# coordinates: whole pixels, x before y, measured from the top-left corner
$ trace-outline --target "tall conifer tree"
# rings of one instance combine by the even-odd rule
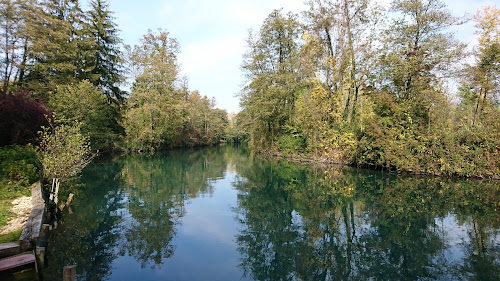
[[[62,1],[52,0],[43,1],[41,8],[35,9],[33,14],[27,19],[31,28],[26,35],[31,39],[30,50],[26,67],[26,76],[23,80],[23,84],[41,98],[46,99],[48,93],[55,90],[58,85],[72,84],[82,77],[85,70],[84,66],[85,56],[84,52],[90,48],[91,41],[84,35],[83,13],[80,8],[77,0],[66,0]]]
[[[113,22],[114,18],[109,8],[109,4],[104,0],[93,0],[90,4],[92,8],[88,13],[88,23],[94,44],[92,50],[92,56],[89,62],[92,66],[91,74],[98,79],[92,79],[95,85],[99,87],[108,97],[123,100],[123,93],[118,86],[122,79],[122,54],[120,50],[121,40],[118,36],[118,32],[117,25]]]

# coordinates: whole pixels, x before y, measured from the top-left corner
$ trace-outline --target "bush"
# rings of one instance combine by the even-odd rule
[[[30,145],[23,146],[17,145],[13,145],[0,148],[0,177],[7,180],[12,183],[15,182],[22,186],[27,186],[39,180],[40,176],[40,164],[37,158],[35,149]]]
[[[423,129],[414,123],[408,113],[395,109],[392,116],[380,116],[368,121],[367,128],[359,143],[356,158],[356,164],[363,166],[377,167],[399,172],[407,172],[421,174],[472,176],[498,178],[500,174],[500,115],[498,111],[494,111],[489,114],[482,124],[460,124],[456,126],[439,126],[429,129]]]
[[[42,126],[48,125],[46,116],[50,116],[51,112],[41,103],[31,98],[24,92],[20,92],[14,95],[6,95],[0,98],[0,146],[16,144],[25,144],[39,141],[37,132],[40,131]]]
[[[283,155],[285,156],[290,154],[299,153],[303,153],[305,145],[305,140],[302,136],[295,134],[290,134],[292,135],[287,134],[282,136],[278,139],[277,145],[280,149]]]

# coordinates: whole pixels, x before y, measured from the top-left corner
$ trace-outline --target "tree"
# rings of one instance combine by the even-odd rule
[[[50,95],[48,104],[50,108],[60,116],[61,122],[70,126],[79,122],[81,123],[81,133],[88,137],[93,150],[109,150],[113,148],[114,143],[121,131],[121,128],[117,121],[114,108],[108,101],[107,97],[95,86],[89,80],[85,80],[75,85],[64,85],[58,86],[55,92]]]
[[[122,74],[122,54],[120,50],[121,40],[118,36],[118,32],[117,25],[113,22],[114,18],[109,8],[108,2],[104,0],[93,0],[90,4],[92,9],[88,13],[88,18],[89,30],[95,44],[92,45],[91,54],[92,57],[89,63],[93,69],[89,72],[99,77],[93,83],[97,86],[109,97],[120,101],[123,100],[123,93],[118,86],[123,79]]]
[[[249,82],[241,92],[241,105],[244,111],[248,111],[253,124],[250,130],[252,143],[258,147],[266,147],[279,136],[282,128],[291,118],[294,108],[295,100],[299,91],[300,79],[297,72],[298,68],[297,55],[299,51],[299,23],[296,15],[290,13],[283,15],[281,10],[274,10],[266,19],[259,32],[255,37],[251,34],[248,40],[249,49],[242,67],[246,72]]]
[[[57,199],[60,182],[65,181],[75,176],[83,170],[83,168],[89,164],[95,156],[95,153],[92,153],[88,140],[80,131],[81,123],[76,123],[71,126],[62,124],[55,126],[55,121],[49,119],[50,127],[44,127],[40,134],[40,144],[38,147],[40,161],[42,165],[44,178],[51,180],[52,184],[51,188],[50,201],[57,204]]]
[[[26,30],[26,35],[29,40],[29,50],[25,64],[20,66],[26,73],[20,77],[20,84],[31,90],[33,95],[46,100],[48,92],[56,90],[57,85],[65,85],[72,84],[79,80],[87,78],[89,69],[86,64],[90,47],[93,43],[88,35],[83,19],[84,15],[77,0],[58,1],[54,0],[47,0],[42,2],[41,7],[34,7],[32,13],[27,18],[29,29]]]
[[[396,95],[396,101],[407,103],[412,109],[414,115],[420,123],[427,124],[430,119],[430,111],[435,105],[435,100],[440,98],[436,96],[441,94],[443,78],[451,75],[452,66],[463,57],[462,50],[466,47],[454,39],[452,33],[446,33],[447,28],[460,23],[459,19],[452,16],[440,0],[397,0],[392,3],[392,11],[398,13],[399,17],[393,20],[389,27],[385,29],[380,59],[381,74],[382,78],[379,85]]]
[[[477,22],[476,27],[478,28],[479,42],[478,50],[476,56],[476,65],[468,68],[470,79],[470,83],[477,94],[474,98],[477,100],[474,112],[473,123],[475,124],[477,119],[479,119],[485,107],[490,103],[499,102],[500,76],[500,10],[495,7],[485,7],[482,11],[478,11],[474,18]]]
[[[42,126],[46,126],[48,125],[46,116],[52,115],[51,111],[48,110],[44,104],[31,98],[26,92],[21,91],[14,94],[8,94],[0,98],[0,146],[18,144],[26,144],[30,143],[34,144],[38,142],[38,131],[40,131]]]
[[[305,12],[307,31],[306,46],[311,45],[310,49],[314,48],[318,50],[316,56],[315,70],[320,73],[331,95],[335,92],[339,97],[339,104],[342,108],[342,120],[351,123],[359,121],[357,117],[360,105],[360,97],[364,92],[374,66],[374,43],[376,39],[376,28],[380,19],[380,8],[366,0],[349,1],[345,0],[312,0],[308,2],[310,9]]]
[[[17,0],[0,0],[0,23],[1,33],[0,51],[3,57],[0,62],[0,66],[2,67],[0,74],[0,80],[2,83],[0,95],[6,95],[12,82],[14,71],[19,63],[19,50],[21,47],[22,42],[20,34],[20,31],[24,22],[21,13],[22,6],[25,1]]]
[[[181,144],[184,121],[182,115],[182,100],[185,94],[176,87],[178,71],[177,59],[176,55],[179,51],[179,46],[176,40],[170,37],[168,32],[160,30],[156,36],[151,30],[142,38],[140,46],[128,47],[132,72],[135,79],[127,106],[124,125],[127,136],[128,148],[134,150],[153,150],[168,146],[177,146]]]

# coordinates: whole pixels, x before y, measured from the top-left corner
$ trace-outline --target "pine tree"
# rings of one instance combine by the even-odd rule
[[[121,40],[118,36],[118,31],[117,26],[113,21],[112,13],[109,9],[109,4],[104,0],[93,0],[90,4],[92,8],[88,13],[88,23],[92,37],[95,43],[92,49],[92,55],[90,63],[92,67],[91,73],[98,77],[92,82],[97,86],[109,97],[119,100],[123,100],[123,93],[118,86],[122,80],[122,54],[120,50]]]
[[[83,23],[83,13],[80,8],[77,0],[66,0],[62,1],[52,0],[48,0],[43,2],[39,8],[35,8],[32,14],[27,18],[29,29],[26,34],[31,43],[27,58],[25,69],[26,75],[22,80],[22,85],[31,90],[34,95],[46,100],[48,93],[55,90],[58,85],[66,85],[75,83],[79,79],[86,78],[85,72],[87,71],[84,66],[87,55],[85,53],[89,50],[91,42],[88,36],[85,36],[85,27]]]

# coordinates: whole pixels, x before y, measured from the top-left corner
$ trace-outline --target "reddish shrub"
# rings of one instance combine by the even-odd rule
[[[40,131],[42,126],[47,126],[48,124],[46,116],[52,116],[52,113],[40,102],[28,96],[28,94],[24,91],[20,91],[17,93],[0,96],[0,146],[15,144],[21,144],[34,143],[38,142],[38,131]]]

